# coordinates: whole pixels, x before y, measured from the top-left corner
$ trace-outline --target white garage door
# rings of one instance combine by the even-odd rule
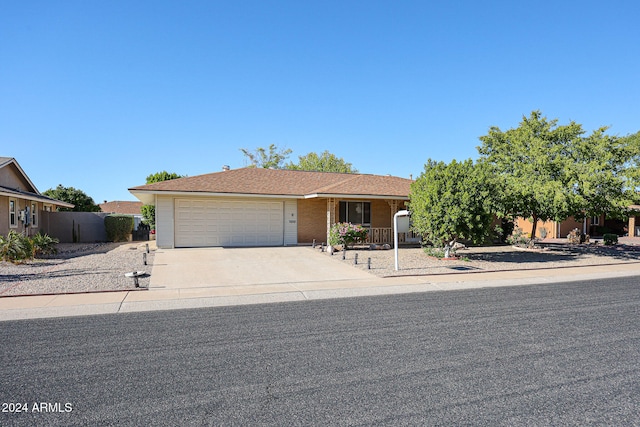
[[[175,199],[175,247],[246,246],[278,246],[283,245],[284,228],[283,207],[283,202],[277,201],[237,201],[194,199]]]

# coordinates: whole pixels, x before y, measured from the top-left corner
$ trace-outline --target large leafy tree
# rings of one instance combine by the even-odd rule
[[[509,216],[518,216],[531,219],[533,223],[531,238],[535,237],[537,220],[562,220],[570,216],[579,217],[604,213],[621,212],[631,199],[630,184],[626,173],[627,167],[634,154],[631,144],[632,139],[607,136],[605,126],[586,136],[581,125],[572,121],[566,125],[558,125],[557,120],[549,120],[539,111],[533,111],[528,117],[524,117],[518,127],[503,131],[496,127],[491,127],[487,135],[480,137],[482,144],[478,149],[483,162],[490,166],[503,183],[504,188],[501,192],[499,213]]]
[[[448,164],[429,159],[425,165],[423,173],[411,186],[409,208],[411,212],[412,228],[425,239],[437,246],[444,247],[445,257],[449,257],[451,249],[459,239],[471,240],[475,243],[481,243],[489,236],[492,217],[492,195],[495,189],[493,180],[486,165],[469,160],[458,162],[454,160]]]
[[[146,178],[146,184],[148,184],[175,179],[182,178],[183,176],[176,173],[170,173],[166,171],[162,171],[157,173],[148,175]]]
[[[55,188],[52,188],[45,191],[42,194],[48,197],[76,205],[72,208],[59,208],[60,211],[93,212],[100,212],[101,210],[91,197],[81,190],[73,187],[65,187],[60,184]]]
[[[353,173],[358,173],[357,169],[353,168],[352,164],[347,162],[342,158],[340,158],[326,150],[319,155],[315,152],[311,152],[303,156],[299,156],[299,160],[297,164],[291,162],[285,166],[287,169],[294,170],[317,171],[326,172]]]
[[[291,153],[292,149],[279,149],[275,144],[271,144],[267,149],[260,147],[253,151],[243,148],[240,149],[250,162],[250,166],[263,168],[284,169],[284,163]]]
[[[573,216],[593,216],[605,214],[609,217],[621,218],[628,214],[629,206],[638,202],[637,183],[637,174],[638,158],[640,154],[640,140],[637,134],[624,137],[610,136],[605,134],[607,127],[602,127],[586,137],[580,139],[568,152],[570,159],[573,183],[578,211],[574,212]]]
[[[176,173],[170,173],[166,171],[162,171],[157,173],[151,174],[146,177],[146,184],[150,184],[174,179],[182,178],[183,176]],[[155,205],[144,205],[141,207],[141,211],[145,223],[148,224],[151,229],[155,229]]]

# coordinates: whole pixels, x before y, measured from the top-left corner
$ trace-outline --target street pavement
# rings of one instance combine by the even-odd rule
[[[173,426],[178,425],[338,425],[422,425],[534,426],[640,425],[640,366],[640,291],[636,276],[611,279],[525,286],[498,287],[296,302],[2,322],[0,331],[4,348],[0,355],[0,400],[8,405],[0,415],[2,426],[65,425]]]

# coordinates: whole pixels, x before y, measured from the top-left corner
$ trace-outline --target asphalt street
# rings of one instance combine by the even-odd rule
[[[610,280],[397,295],[199,309],[1,322],[0,329],[2,341],[0,381],[0,426],[81,425],[427,425],[640,425],[640,277]]]

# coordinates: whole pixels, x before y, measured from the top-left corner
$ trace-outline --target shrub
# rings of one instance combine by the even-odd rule
[[[444,258],[444,248],[442,248],[427,246],[428,247],[423,247],[423,251],[429,256],[441,259],[442,258]],[[455,250],[452,250],[452,252],[455,256]]]
[[[143,216],[143,223],[147,224],[150,228],[151,229],[155,230],[155,205],[143,205],[141,208],[141,213]]]
[[[618,243],[618,236],[615,234],[609,233],[607,233],[603,235],[603,241],[605,245],[613,245]]]
[[[516,227],[513,232],[510,236],[508,236],[506,240],[508,244],[516,246],[527,247],[531,245],[531,238],[527,237],[521,229]]]
[[[134,218],[130,215],[108,215],[104,220],[105,227],[108,241],[117,242],[128,240],[128,236],[132,233],[134,225]]]
[[[31,241],[32,245],[32,256],[41,255],[49,255],[56,254],[57,252],[56,244],[59,243],[59,240],[50,236],[46,234],[41,234],[39,233],[32,237]]]
[[[331,245],[343,244],[345,247],[356,242],[364,242],[368,234],[368,229],[360,225],[348,223],[336,223],[330,228],[329,243]]]
[[[6,237],[0,235],[0,259],[14,263],[23,261],[32,257],[32,246],[30,240],[25,236],[12,230]]]

